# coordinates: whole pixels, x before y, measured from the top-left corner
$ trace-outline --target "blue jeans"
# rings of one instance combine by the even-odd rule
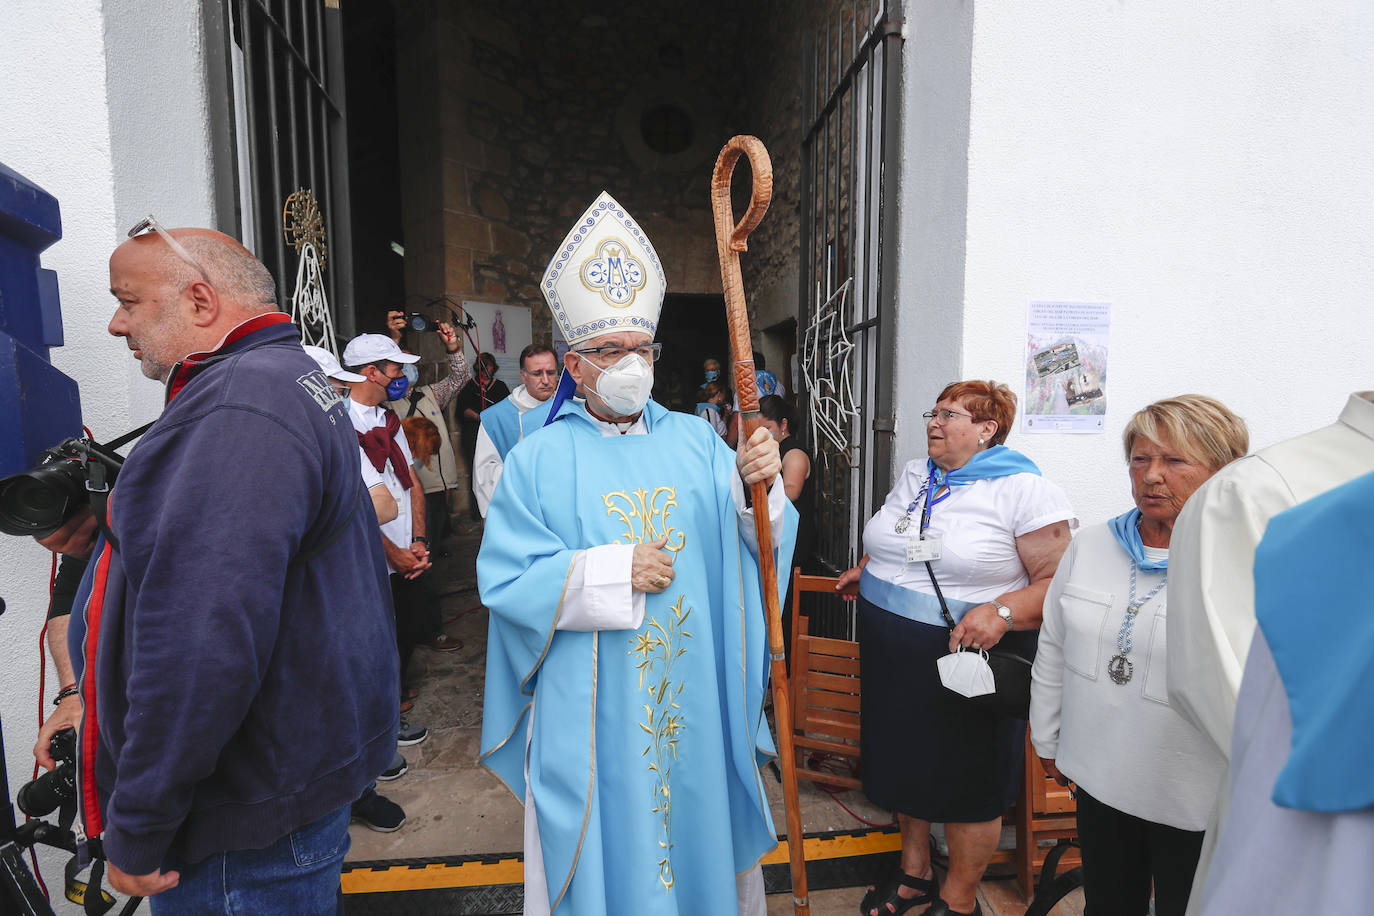
[[[350,806],[346,805],[285,836],[264,849],[234,851],[215,854],[191,866],[169,856],[161,868],[180,872],[180,882],[176,887],[148,899],[154,916],[178,916],[182,914],[282,914],[286,916],[332,916],[342,912],[340,880],[342,862],[349,847]]]

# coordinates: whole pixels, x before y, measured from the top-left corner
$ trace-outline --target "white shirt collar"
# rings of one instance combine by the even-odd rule
[[[587,416],[596,426],[603,437],[608,437],[622,435],[640,435],[647,434],[648,430],[643,411],[627,428],[626,424],[604,421],[598,418],[586,409],[584,401],[582,407]]]
[[[532,395],[528,391],[526,386],[522,384],[510,393],[510,397],[517,407],[522,413],[539,406],[543,402],[538,400]]]

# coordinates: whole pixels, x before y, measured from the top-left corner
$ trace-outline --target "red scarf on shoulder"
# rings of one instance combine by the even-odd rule
[[[403,490],[409,490],[413,484],[410,471],[396,437],[401,430],[400,420],[390,408],[383,408],[385,419],[385,426],[376,427],[366,433],[356,432],[359,443],[368,459],[378,472],[384,472],[387,460],[391,460],[394,472],[402,486]]]

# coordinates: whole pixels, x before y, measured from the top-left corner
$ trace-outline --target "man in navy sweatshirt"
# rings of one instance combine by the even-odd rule
[[[375,512],[361,485],[357,441],[343,401],[301,346],[297,330],[277,308],[273,279],[260,262],[234,240],[209,230],[163,230],[149,217],[110,258],[111,289],[119,303],[108,330],[126,341],[147,376],[165,381],[167,406],[124,463],[108,505],[108,523],[80,589],[68,638],[84,709],[79,731],[78,792],[85,836],[101,839],[112,885],[122,893],[149,896],[155,913],[335,913],[351,803],[391,761],[396,742],[398,673],[387,576]]]

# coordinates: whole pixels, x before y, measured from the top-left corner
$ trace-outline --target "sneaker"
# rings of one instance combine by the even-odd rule
[[[394,832],[404,825],[406,817],[402,807],[370,789],[360,798],[351,805],[351,822],[360,823],[372,830],[380,832]]]
[[[376,777],[378,781],[391,781],[396,779],[405,774],[408,770],[407,760],[398,752],[394,756],[393,760],[389,767]]]
[[[440,636],[433,640],[422,644],[424,646],[434,650],[443,652],[454,651],[462,649],[464,644],[462,640],[450,636],[446,634],[440,634]]]
[[[409,723],[402,719],[398,728],[397,741],[398,746],[405,747],[416,745],[426,740],[428,736],[427,728]]]

